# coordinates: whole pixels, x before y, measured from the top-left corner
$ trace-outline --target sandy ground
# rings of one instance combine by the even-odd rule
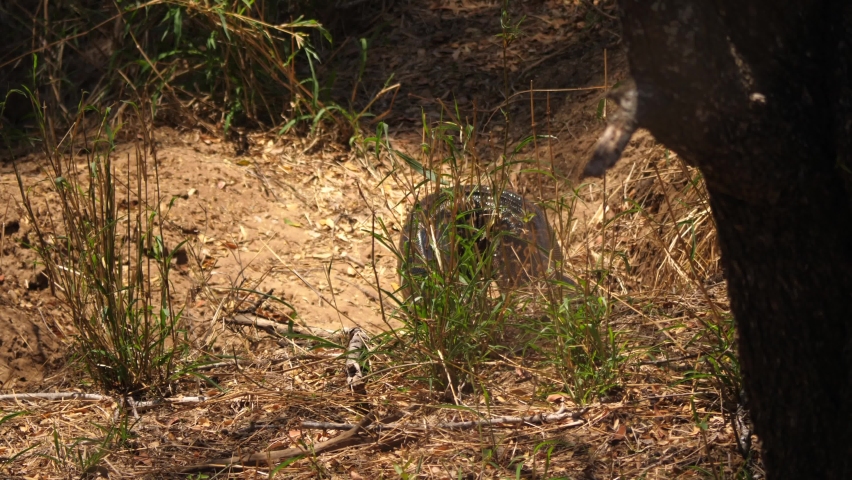
[[[192,265],[179,266],[173,280],[177,298],[186,299],[187,311],[202,330],[216,327],[217,301],[197,295],[201,283],[219,292],[236,286],[274,294],[294,307],[299,322],[328,329],[359,325],[371,330],[387,329],[393,320],[382,318],[377,287],[392,291],[397,287],[396,258],[370,235],[374,219],[385,222],[393,237],[412,202],[406,182],[380,181],[394,166],[324,139],[279,138],[261,133],[249,134],[251,149],[239,157],[234,145],[196,131],[160,127],[156,134],[162,199],[177,198],[167,216],[166,235],[173,245],[187,239]],[[416,155],[422,135],[421,111],[433,122],[447,114],[444,107],[454,100],[469,122],[477,118],[479,160],[487,169],[501,153],[505,138],[511,144],[530,134],[532,117],[550,119],[538,123],[539,135],[546,129],[554,137],[547,147],[525,155],[566,179],[576,178],[604,124],[597,110],[603,91],[605,53],[609,62],[607,82],[611,85],[625,75],[625,62],[610,21],[590,25],[577,7],[551,2],[523,6],[515,15],[529,15],[522,39],[507,49],[514,96],[507,107],[502,101],[503,45],[496,37],[498,5],[461,6],[454,2],[402,3],[398,11],[385,13],[391,21],[377,33],[360,90],[366,102],[392,77],[402,85],[397,96],[382,95],[373,106],[374,113],[387,111],[394,147]],[[38,384],[47,370],[60,364],[70,331],[57,302],[37,280],[36,256],[23,245],[32,240],[10,159],[0,166],[0,222],[6,225],[0,243],[0,389],[19,389]],[[539,200],[567,187],[536,175],[523,174],[519,165],[511,170],[511,188]],[[34,187],[34,199],[44,192],[44,161],[37,153],[16,159],[26,185]],[[535,95],[532,111],[529,95],[522,93],[532,82],[535,88],[586,88],[590,90]],[[455,24],[444,37],[430,35],[441,21]],[[357,61],[357,45],[345,47],[338,57]],[[494,114],[504,107],[513,119],[507,133],[503,116]],[[122,158],[132,147],[120,144],[116,158]],[[594,214],[595,205],[579,209]],[[238,308],[238,298],[225,307]]]
[[[674,239],[654,237],[655,218],[637,220],[631,228],[614,222],[606,239],[591,231],[633,205],[627,199],[638,199],[654,214],[666,211],[665,192],[680,192],[686,181],[651,189],[657,178],[647,159],[668,167],[669,153],[640,131],[620,164],[608,175],[605,202],[600,180],[580,180],[578,176],[606,122],[599,108],[604,89],[625,77],[627,70],[617,25],[603,5],[551,0],[513,4],[515,18],[525,17],[521,39],[504,50],[499,37],[499,2],[436,1],[398,1],[368,28],[371,50],[353,109],[373,101],[371,111],[385,116],[393,146],[415,157],[422,151],[422,116],[432,128],[458,106],[462,121],[477,122],[476,164],[484,171],[498,166],[500,155],[531,134],[550,135],[550,140],[528,145],[518,156],[531,161],[508,169],[510,187],[537,201],[550,201],[574,189],[581,198],[572,218],[550,218],[554,227],[573,225],[562,246],[567,260],[591,276],[603,241],[630,261],[631,274],[612,275],[608,287],[618,301],[613,320],[662,354],[681,358],[671,371],[667,362],[632,365],[620,399],[593,405],[583,430],[575,435],[557,425],[529,434],[522,429],[506,435],[504,449],[534,458],[543,438],[558,439],[559,471],[574,478],[636,478],[695,478],[694,466],[735,470],[741,464],[714,385],[682,380],[696,357],[693,334],[712,309],[670,287],[673,275],[688,284],[684,258],[663,257],[660,252],[677,244]],[[214,374],[230,392],[198,407],[162,408],[143,418],[141,440],[127,469],[172,468],[176,451],[182,462],[203,461],[217,440],[229,445],[293,445],[302,434],[294,418],[345,421],[353,401],[338,367],[326,367],[339,353],[317,349],[294,361],[316,366],[295,373],[281,346],[249,328],[236,333],[224,325],[224,318],[258,299],[233,288],[270,292],[289,306],[267,300],[263,307],[266,317],[331,330],[358,325],[373,333],[397,326],[391,315],[396,304],[381,292],[398,288],[395,255],[372,237],[375,225],[385,224],[392,243],[411,204],[412,170],[350,147],[331,130],[317,137],[277,136],[263,132],[247,133],[249,149],[238,156],[236,146],[194,129],[159,126],[156,133],[161,201],[175,200],[162,223],[168,246],[186,240],[186,260],[176,262],[172,279],[176,301],[183,305],[194,338],[210,353],[246,352],[253,366]],[[26,246],[35,239],[22,206],[11,160],[0,165],[0,392],[42,391],[74,388],[80,374],[69,366],[73,332],[66,313],[43,279],[34,251]],[[456,478],[462,464],[481,462],[488,447],[475,433],[461,446],[455,433],[443,433],[395,450],[334,456],[323,464],[333,478],[362,478],[356,472],[393,472],[397,465],[429,458],[420,478]],[[400,379],[371,383],[370,392],[391,410],[428,415],[437,397],[399,371]],[[528,370],[496,363],[494,383],[508,415],[528,411],[528,399],[540,394]],[[50,432],[44,421],[59,414],[48,405],[15,425],[18,444],[0,448],[0,456],[24,449],[34,438],[44,450]],[[48,215],[44,160],[36,153],[15,159],[40,216]],[[711,234],[698,249],[712,253],[695,261],[705,270],[712,301],[727,309]],[[340,42],[335,66],[342,80],[359,70],[358,42]],[[233,427],[279,416],[291,429],[242,438]],[[89,425],[106,415],[97,404],[79,408]],[[631,296],[656,295],[660,305],[633,306]],[[33,453],[20,471],[42,468],[48,461]],[[345,100],[352,91],[352,84],[339,80],[336,95]],[[392,79],[399,91],[372,99]],[[514,464],[508,461],[493,472],[514,476]],[[693,416],[706,418],[710,430],[699,430]],[[126,141],[118,146],[116,159],[132,150]],[[529,95],[529,89],[573,89]],[[683,171],[674,165],[662,175],[676,177]],[[71,421],[67,435],[83,435]],[[205,385],[183,387],[204,393]],[[329,438],[325,431],[314,436],[317,441]],[[376,127],[364,119],[366,133]],[[500,92],[512,93],[509,103]]]

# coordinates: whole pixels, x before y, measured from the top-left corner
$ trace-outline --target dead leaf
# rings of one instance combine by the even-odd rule
[[[627,430],[626,424],[622,424],[618,425],[618,419],[616,422],[615,432],[612,437],[611,441],[615,442],[624,440],[626,433],[626,428]]]
[[[291,442],[277,441],[272,443],[267,447],[267,451],[274,451],[285,448],[289,446]]]
[[[565,395],[561,394],[550,394],[546,399],[547,402],[554,403],[560,403],[564,402],[567,398]]]

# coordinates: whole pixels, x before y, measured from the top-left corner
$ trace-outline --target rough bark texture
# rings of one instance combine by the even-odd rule
[[[636,83],[638,124],[704,172],[719,233],[733,311],[738,323],[741,359],[756,432],[762,440],[764,459],[770,478],[852,478],[852,344],[850,340],[852,313],[852,216],[847,178],[852,134],[852,86],[850,54],[852,8],[845,1],[798,2],[723,0],[619,0],[633,78]]]

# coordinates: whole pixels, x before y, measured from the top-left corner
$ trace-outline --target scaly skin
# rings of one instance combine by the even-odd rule
[[[446,263],[452,258],[450,250],[451,234],[450,227],[456,224],[455,234],[464,235],[470,230],[457,227],[465,224],[479,230],[491,226],[485,237],[499,243],[494,248],[493,267],[499,287],[504,292],[546,277],[548,269],[556,269],[563,257],[555,237],[542,210],[515,192],[504,190],[499,197],[499,209],[495,196],[489,187],[463,186],[454,195],[453,190],[444,190],[429,195],[419,202],[409,215],[403,229],[399,245],[402,256],[399,267],[401,272],[407,269],[414,277],[425,276],[429,269],[447,268]],[[569,279],[557,273],[557,278],[573,285]],[[488,245],[484,242],[479,244],[484,250]]]

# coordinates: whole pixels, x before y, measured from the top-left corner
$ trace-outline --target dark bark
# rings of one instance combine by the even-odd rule
[[[770,478],[852,478],[852,435],[850,429],[852,406],[852,360],[850,338],[852,311],[852,216],[847,178],[852,134],[852,79],[850,74],[852,7],[841,1],[801,2],[722,0],[620,0],[624,32],[637,99],[635,121],[704,173],[719,234],[730,297],[740,336],[740,357],[756,433],[762,438],[764,459]]]

